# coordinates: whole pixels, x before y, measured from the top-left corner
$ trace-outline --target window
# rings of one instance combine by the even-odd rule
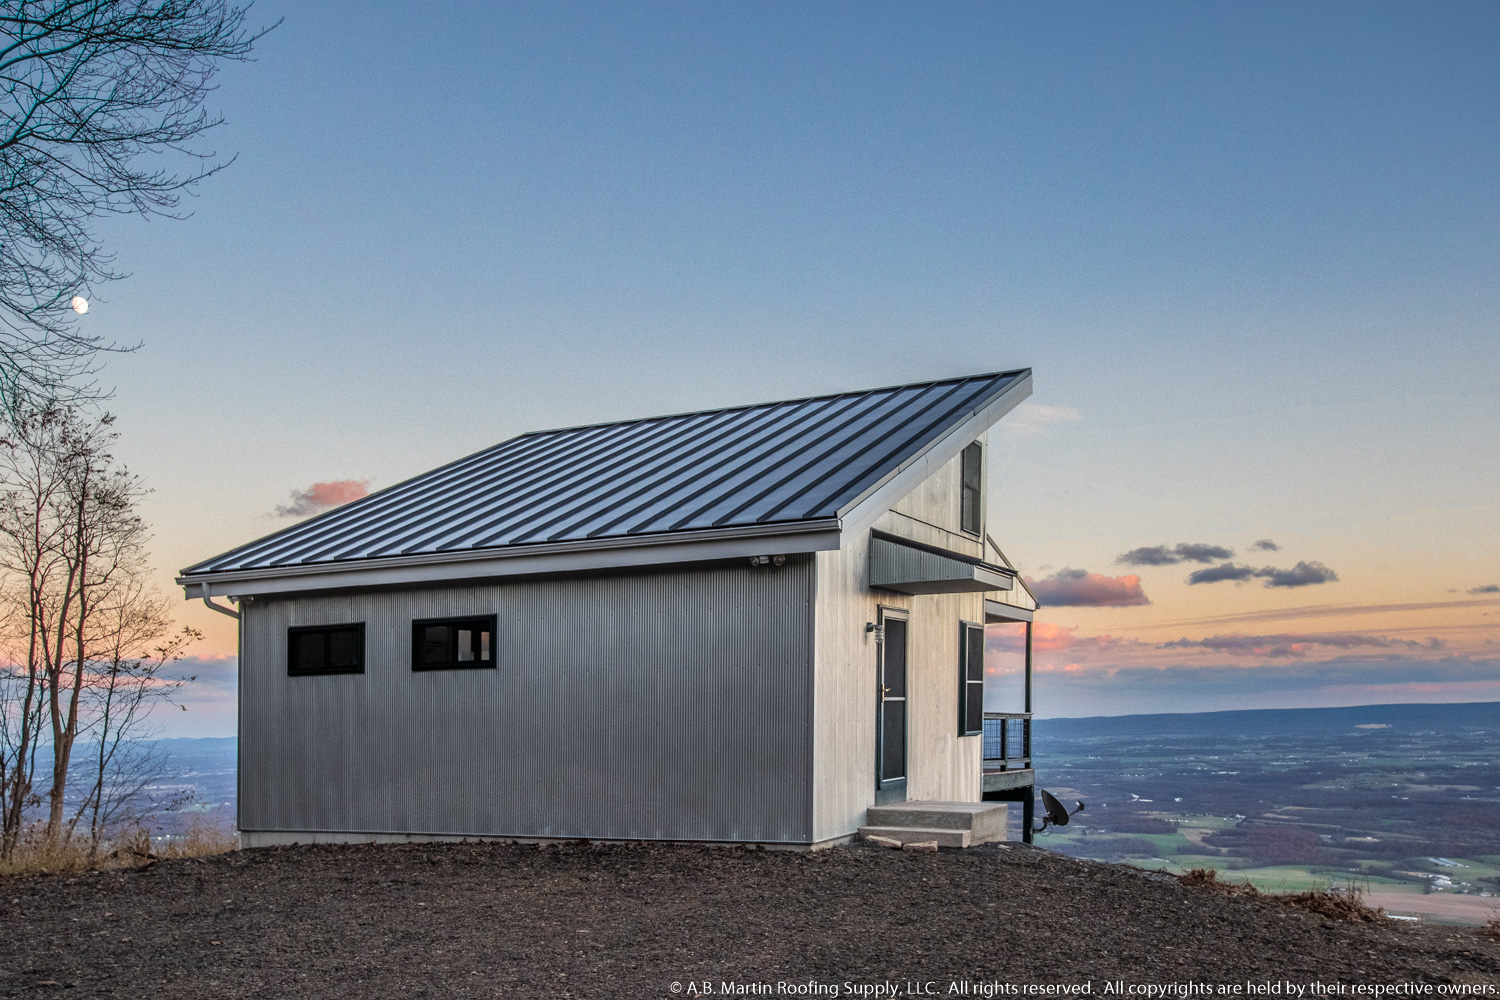
[[[293,676],[352,673],[364,673],[364,622],[327,626],[295,627],[288,629],[288,674]]]
[[[413,670],[480,668],[494,667],[494,653],[495,616],[413,621]]]
[[[980,735],[983,729],[985,628],[981,625],[961,621],[960,628],[959,684],[958,716],[960,736]]]
[[[960,526],[964,532],[975,535],[980,534],[982,526],[982,446],[978,441],[967,446],[962,453],[961,513]]]

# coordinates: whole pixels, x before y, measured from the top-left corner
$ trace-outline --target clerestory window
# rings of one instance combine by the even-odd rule
[[[978,536],[982,530],[982,446],[978,441],[967,446],[962,453],[962,468],[960,526],[964,532]]]

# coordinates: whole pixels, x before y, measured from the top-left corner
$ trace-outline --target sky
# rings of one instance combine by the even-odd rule
[[[106,362],[122,457],[154,490],[146,506],[160,586],[183,567],[287,524],[331,499],[382,487],[523,431],[1030,366],[1036,395],[1002,422],[991,464],[992,534],[1045,598],[1037,629],[1036,712],[1054,716],[1406,701],[1500,701],[1500,116],[1500,8],[1490,3],[1035,4],[261,3],[251,21],[285,21],[259,43],[255,62],[227,67],[209,106],[225,118],[212,144],[239,159],[200,187],[187,220],[112,220],[101,230],[129,279],[95,290],[86,331],[141,347]],[[234,622],[185,602],[180,620],[208,633],[183,665],[199,676],[167,735],[233,733]]]

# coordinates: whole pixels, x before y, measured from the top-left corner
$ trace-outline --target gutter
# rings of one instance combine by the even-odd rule
[[[206,582],[198,584],[201,588],[201,598],[204,604],[210,609],[238,620],[241,616],[239,612],[227,607],[214,603],[211,598],[210,585]]]

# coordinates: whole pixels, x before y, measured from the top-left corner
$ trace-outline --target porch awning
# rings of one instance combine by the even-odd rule
[[[872,533],[870,552],[870,587],[914,595],[1003,591],[1012,589],[1015,581],[1014,574],[1007,569],[955,552]]]
[[[1032,610],[991,599],[986,599],[984,603],[985,624],[1005,622],[1033,622],[1034,613]]]

